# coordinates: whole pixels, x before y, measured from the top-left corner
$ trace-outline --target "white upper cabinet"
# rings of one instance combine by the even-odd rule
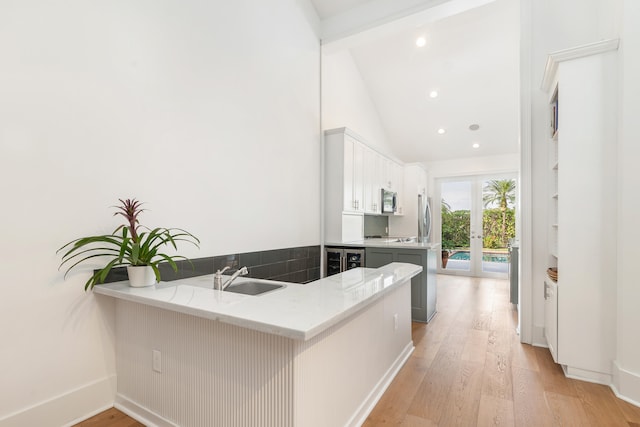
[[[326,210],[374,215],[381,214],[381,189],[397,192],[398,214],[402,214],[403,204],[403,198],[404,166],[384,156],[368,146],[353,133],[345,128],[329,130],[325,132],[325,202]],[[325,217],[331,214],[327,211]]]
[[[382,182],[381,183],[382,188],[387,189],[385,190],[393,191],[393,161],[387,158],[381,158],[381,173],[380,177]]]
[[[362,212],[364,207],[364,153],[365,147],[359,142],[349,136],[345,135],[343,142],[343,157],[344,161],[343,170],[343,210],[350,212]]]
[[[380,172],[381,156],[373,150],[365,146],[364,151],[364,212],[370,214],[381,214],[381,209],[380,205],[381,197]]]
[[[392,162],[392,173],[391,190],[397,192],[397,208],[396,215],[403,215],[404,211],[404,166],[394,162]]]

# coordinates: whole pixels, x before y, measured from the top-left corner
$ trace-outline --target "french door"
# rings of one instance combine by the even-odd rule
[[[440,213],[436,226],[443,251],[448,251],[448,258],[444,252],[438,263],[438,273],[482,277],[507,278],[509,269],[509,253],[508,244],[515,236],[515,215],[516,179],[515,175],[501,175],[443,178],[437,180],[437,190],[435,211]]]

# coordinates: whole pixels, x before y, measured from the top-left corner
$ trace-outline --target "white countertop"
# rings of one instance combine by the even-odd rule
[[[245,281],[260,281],[284,284],[283,288],[255,296],[246,295],[212,289],[214,275],[209,275],[160,283],[147,288],[132,288],[126,281],[96,286],[92,292],[104,295],[231,324],[246,328],[299,340],[307,340],[345,319],[417,275],[422,271],[422,267],[406,263],[392,263],[376,269],[358,268],[306,284],[301,284],[240,278],[236,279],[238,283]]]
[[[371,238],[360,240],[345,242],[329,242],[325,243],[325,246],[354,247],[380,247],[391,248],[414,249],[428,249],[435,250],[439,248],[440,243],[418,242],[414,240],[410,241],[403,241],[404,238],[390,237],[384,237],[382,238]]]

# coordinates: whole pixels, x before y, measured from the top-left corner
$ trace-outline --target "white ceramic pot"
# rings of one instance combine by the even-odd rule
[[[156,283],[156,278],[153,270],[151,266],[127,266],[127,270],[130,284],[131,287],[142,287],[151,286]]]

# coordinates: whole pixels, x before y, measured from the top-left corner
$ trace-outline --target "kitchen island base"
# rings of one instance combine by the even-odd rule
[[[410,280],[402,284],[354,314],[306,341],[254,330],[200,317],[121,299],[116,300],[117,407],[145,424],[163,426],[256,426],[293,427],[358,426],[363,422],[393,378],[412,352],[410,304]]]

